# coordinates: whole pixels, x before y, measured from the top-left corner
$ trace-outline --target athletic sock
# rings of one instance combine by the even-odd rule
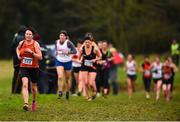
[[[62,96],[63,92],[61,91],[59,91],[59,96]]]

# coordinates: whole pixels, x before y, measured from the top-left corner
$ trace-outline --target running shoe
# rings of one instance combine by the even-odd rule
[[[24,103],[23,109],[24,111],[28,111],[29,109],[28,104],[26,103]]]
[[[69,92],[66,92],[66,100],[69,100]]]
[[[156,96],[156,101],[160,100],[159,99],[159,96]]]
[[[61,91],[59,91],[58,99],[59,99],[63,96],[63,92]]]
[[[32,102],[31,110],[34,112],[36,109],[36,103],[34,102]]]
[[[98,91],[97,96],[98,97],[100,97],[100,93]]]
[[[88,101],[92,101],[92,98],[90,97],[86,100]]]
[[[77,96],[77,94],[75,93],[70,96]]]
[[[94,96],[93,94],[92,99],[93,100],[96,98],[97,94],[97,92],[94,92]]]
[[[96,95],[93,95],[92,98],[93,101],[96,97]]]
[[[76,94],[79,96],[81,96],[81,93],[79,92]]]
[[[146,99],[149,99],[150,97],[150,95],[148,94],[146,94]]]

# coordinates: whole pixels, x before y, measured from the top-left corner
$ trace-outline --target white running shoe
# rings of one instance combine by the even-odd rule
[[[150,95],[148,94],[146,94],[146,99],[149,99],[150,97]]]
[[[100,93],[97,93],[97,97],[100,97],[101,96]]]
[[[77,94],[73,93],[75,94],[70,95],[73,96],[77,96]]]

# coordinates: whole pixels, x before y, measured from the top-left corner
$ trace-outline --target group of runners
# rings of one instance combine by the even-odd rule
[[[82,40],[78,40],[76,47],[70,40],[68,35],[66,31],[62,30],[59,35],[59,39],[55,42],[56,52],[56,60],[55,64],[57,72],[58,78],[58,99],[61,99],[64,94],[66,99],[68,100],[70,96],[70,89],[71,85],[70,82],[72,73],[76,79],[77,93],[78,96],[84,95],[87,101],[91,101],[95,99],[98,93],[102,91],[102,95],[105,99],[109,93],[109,71],[115,59],[108,46],[108,42],[105,40],[101,41],[96,44],[94,39],[92,33],[86,33],[84,38]],[[22,93],[24,101],[23,109],[28,112],[29,108],[29,101],[28,82],[31,82],[32,102],[31,109],[35,112],[36,108],[37,83],[39,78],[39,62],[42,58],[42,55],[39,44],[33,38],[33,32],[31,29],[27,29],[25,33],[25,39],[20,42],[16,50],[17,55],[19,60],[21,61],[20,66],[20,74],[22,81]],[[170,90],[172,87],[173,79],[175,71],[177,71],[177,68],[169,56],[164,63],[161,63],[159,57],[156,57],[155,61],[151,63],[148,57],[146,57],[142,66],[143,75],[143,79],[145,86],[146,94],[146,98],[150,98],[149,91],[150,93],[150,86],[151,78],[153,79],[155,86],[156,96],[156,100],[158,100],[160,95],[160,88],[163,83],[163,89],[166,100],[170,100]],[[135,82],[137,75],[137,65],[135,60],[131,54],[128,54],[127,59],[125,63],[126,67],[128,88],[128,94],[130,99],[134,90],[135,92]],[[65,81],[65,92],[63,92],[63,81]]]
[[[171,57],[167,57],[164,62],[161,62],[160,57],[158,56],[156,56],[153,62],[151,62],[149,57],[147,56],[144,57],[144,60],[140,70],[134,58],[130,53],[127,57],[126,66],[127,75],[128,89],[128,94],[131,99],[131,97],[134,90],[135,92],[135,83],[137,76],[137,71],[142,71],[143,73],[142,78],[144,83],[144,87],[146,92],[146,98],[149,99],[150,97],[150,92],[151,80],[153,80],[154,84],[154,89],[156,96],[156,100],[159,100],[160,96],[161,86],[162,86],[165,99],[168,101],[169,101],[171,97],[170,94],[172,92],[173,88],[173,84],[174,80],[175,72],[179,71],[178,70],[177,66],[174,64]]]

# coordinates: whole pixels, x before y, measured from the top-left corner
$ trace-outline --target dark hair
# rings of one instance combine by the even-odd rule
[[[60,34],[64,34],[67,38],[68,35],[66,30],[62,30],[61,29]]]
[[[100,40],[96,43],[101,43],[104,42]]]
[[[144,58],[149,58],[149,56],[147,55],[145,55]]]
[[[161,58],[159,54],[156,54],[156,58],[160,58],[159,59]]]
[[[79,38],[78,40],[77,38],[77,43],[83,44],[84,41],[83,40]]]
[[[33,27],[29,27],[25,30],[27,31],[27,30],[31,31],[33,35],[37,32],[36,31]]]
[[[102,42],[104,42],[108,44],[108,41],[106,40],[102,40]]]
[[[90,37],[89,36],[85,36],[83,40],[86,41],[84,40],[88,40],[92,41]]]
[[[171,56],[167,56],[166,55],[165,60],[169,60],[170,57],[171,59]]]
[[[127,56],[131,55],[133,60],[134,58],[135,60],[135,56],[131,53],[128,53]]]

